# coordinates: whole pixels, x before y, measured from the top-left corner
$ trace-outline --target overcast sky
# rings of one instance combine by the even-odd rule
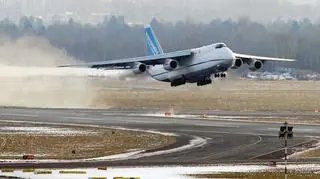
[[[90,14],[109,14],[124,15],[127,21],[138,23],[147,23],[153,16],[162,21],[173,21],[189,19],[195,21],[207,22],[218,17],[224,19],[232,18],[235,19],[246,16],[251,18],[252,20],[259,21],[264,23],[278,18],[289,19],[301,19],[307,17],[314,21],[318,21],[320,14],[320,0],[0,0],[0,18],[8,16],[16,18],[23,15],[30,15],[47,17],[51,17],[55,14],[64,14],[67,12],[76,14],[85,21],[89,18]]]

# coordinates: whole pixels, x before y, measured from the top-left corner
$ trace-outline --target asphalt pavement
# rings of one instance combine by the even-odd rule
[[[73,161],[61,163],[52,162],[48,161],[43,163],[19,162],[0,163],[0,167],[38,167],[42,168],[46,167],[61,168],[91,167],[104,165],[111,166],[139,166],[162,165],[189,165],[229,163],[258,163],[272,161],[280,161],[283,156],[283,143],[278,137],[278,131],[281,124],[231,120],[235,117],[241,116],[254,117],[268,117],[273,116],[286,118],[287,117],[301,117],[306,118],[310,117],[314,118],[319,117],[318,114],[303,114],[286,112],[282,113],[269,113],[213,111],[206,111],[207,114],[225,117],[222,119],[196,119],[191,117],[181,118],[170,118],[158,116],[142,116],[139,114],[152,113],[157,112],[152,110],[129,110],[125,111],[119,110],[71,109],[51,109],[29,108],[0,108],[0,120],[25,121],[43,122],[47,123],[84,124],[97,125],[111,127],[120,127],[173,133],[178,134],[177,143],[158,150],[159,151],[166,151],[188,145],[192,139],[200,138],[206,140],[205,144],[186,149],[173,152],[156,155],[145,155],[142,157],[126,160],[108,161]],[[309,147],[317,143],[320,136],[320,126],[311,124],[305,125],[294,125],[294,139],[289,141],[291,148],[290,153],[294,153],[297,148]],[[196,116],[204,111],[195,111]],[[155,153],[155,151],[146,151],[146,154],[151,153]],[[311,162],[320,162],[316,160]]]

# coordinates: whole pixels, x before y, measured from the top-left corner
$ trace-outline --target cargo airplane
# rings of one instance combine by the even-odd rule
[[[146,25],[144,29],[147,47],[147,56],[133,58],[113,60],[95,62],[76,65],[65,65],[59,67],[86,67],[93,68],[116,69],[132,69],[135,74],[141,74],[146,73],[156,80],[171,83],[172,87],[183,85],[187,83],[195,83],[199,86],[207,85],[212,83],[212,78],[225,78],[226,76],[225,72],[230,69],[235,69],[239,68],[246,63],[251,71],[256,71],[261,69],[267,61],[284,61],[288,62],[295,61],[294,59],[290,59],[267,57],[258,56],[235,53],[223,43],[217,43],[197,48],[167,53],[164,52],[150,25]]]

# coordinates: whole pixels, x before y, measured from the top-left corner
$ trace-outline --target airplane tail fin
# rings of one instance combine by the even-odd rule
[[[147,55],[149,56],[158,55],[164,53],[162,48],[156,36],[155,35],[153,30],[151,26],[150,25],[146,25],[144,30],[147,44]]]

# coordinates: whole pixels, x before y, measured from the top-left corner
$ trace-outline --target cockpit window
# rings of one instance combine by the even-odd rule
[[[219,49],[225,47],[226,47],[226,45],[222,43],[218,44],[215,46],[215,49]]]

